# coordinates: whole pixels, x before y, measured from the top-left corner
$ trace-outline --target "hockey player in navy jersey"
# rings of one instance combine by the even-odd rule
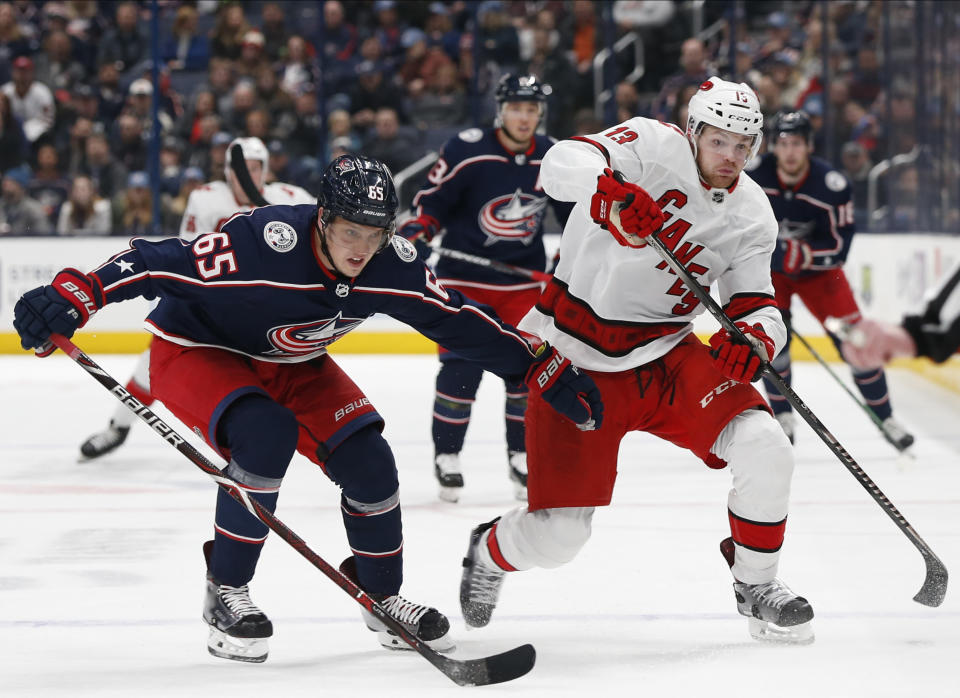
[[[497,118],[494,128],[469,128],[447,142],[428,177],[428,185],[413,198],[414,216],[400,227],[399,233],[408,239],[427,241],[444,230],[440,246],[542,272],[546,265],[542,224],[550,204],[562,226],[572,206],[550,199],[540,183],[540,162],[555,140],[536,131],[543,120],[549,88],[532,76],[504,75],[496,88]],[[457,502],[464,482],[459,456],[483,373],[481,366],[443,345],[439,350],[441,366],[437,376],[432,428],[435,453],[434,470],[442,500]],[[435,267],[442,284],[493,308],[507,323],[517,323],[535,302],[542,289],[542,284],[441,255]],[[506,382],[505,419],[508,471],[517,498],[525,501],[527,475],[524,418],[528,391],[521,381]]]
[[[822,325],[829,316],[853,326],[863,319],[843,269],[854,231],[852,191],[849,181],[826,161],[813,156],[813,131],[808,115],[801,111],[778,113],[772,128],[772,150],[751,164],[748,172],[767,194],[779,224],[779,240],[771,262],[777,303],[788,326],[791,319],[791,301],[795,294]],[[885,374],[882,368],[853,369],[853,378],[867,405],[881,421],[886,438],[901,451],[908,448],[915,440],[893,416]],[[776,417],[792,442],[794,438],[794,415],[789,403],[768,379],[764,378],[767,395]],[[771,364],[789,386],[792,380],[789,335],[787,343]],[[839,339],[828,333],[839,349]]]
[[[340,506],[351,553],[340,569],[422,640],[438,651],[452,648],[447,618],[436,609],[401,598],[403,544],[397,470],[390,447],[381,435],[383,420],[369,400],[326,352],[326,347],[376,312],[391,315],[506,379],[528,380],[545,399],[586,430],[600,426],[603,408],[595,384],[545,343],[534,349],[515,329],[438,281],[407,240],[393,236],[397,199],[390,172],[380,162],[359,156],[341,156],[330,164],[323,175],[317,204],[267,206],[233,216],[221,229],[189,241],[175,239],[153,242],[139,239],[88,274],[66,268],[48,285],[27,292],[15,305],[15,324],[23,346],[48,355],[52,332],[69,336],[105,304],[140,296],[160,299],[145,323],[154,336],[150,368],[152,391],[172,413],[229,461],[225,472],[270,511],[274,511],[285,471],[296,450],[315,463],[341,489]],[[208,650],[216,656],[251,662],[265,661],[272,624],[250,598],[248,587],[269,529],[222,490],[217,495],[214,540],[204,545],[208,574],[203,616],[210,628]],[[372,615],[363,610],[364,620],[386,648],[408,648]]]

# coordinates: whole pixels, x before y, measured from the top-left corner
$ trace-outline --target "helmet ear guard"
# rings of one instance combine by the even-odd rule
[[[752,88],[745,83],[735,83],[712,77],[703,83],[689,101],[686,134],[696,153],[696,138],[700,133],[704,125],[710,125],[728,132],[752,137],[750,158],[755,157],[759,151],[763,134],[763,116],[758,99]]]

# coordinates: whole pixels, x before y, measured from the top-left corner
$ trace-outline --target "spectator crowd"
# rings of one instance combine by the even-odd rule
[[[492,87],[503,72],[531,73],[552,86],[545,130],[556,138],[599,131],[610,124],[594,93],[594,59],[611,38],[603,14],[610,7],[615,38],[635,31],[642,41],[645,68],[639,78],[620,81],[611,93],[614,123],[641,114],[684,126],[686,101],[706,77],[714,73],[746,81],[755,88],[767,117],[783,109],[805,109],[818,124],[828,109],[833,117],[831,143],[818,136],[817,153],[836,163],[855,184],[858,225],[866,229],[867,178],[873,164],[890,155],[910,152],[916,144],[915,86],[907,79],[885,80],[881,73],[881,1],[814,3],[705,3],[700,25],[728,18],[722,31],[693,36],[690,3],[571,0],[508,1],[416,1],[236,2],[159,0],[159,40],[155,55],[150,42],[150,3],[85,0],[40,2],[0,0],[0,234],[138,234],[155,231],[153,194],[160,194],[159,230],[173,234],[190,192],[205,181],[224,178],[225,147],[236,136],[258,136],[269,146],[271,178],[314,190],[315,179],[332,158],[344,152],[365,152],[399,172],[466,126],[493,121]],[[910,225],[909,192],[918,188],[916,172],[897,172],[898,209],[890,213]],[[150,181],[154,96],[159,103],[159,182]],[[627,75],[633,67],[618,53],[619,75]],[[824,56],[830,56],[830,81],[822,79]],[[896,16],[894,34],[911,18]],[[152,56],[160,58],[154,85]]]

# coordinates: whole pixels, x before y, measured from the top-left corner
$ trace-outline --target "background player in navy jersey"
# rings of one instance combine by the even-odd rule
[[[140,296],[160,301],[145,322],[154,335],[150,367],[152,393],[180,420],[229,461],[225,471],[266,508],[274,511],[282,479],[295,450],[320,466],[341,491],[340,504],[351,554],[340,569],[422,640],[438,651],[452,648],[447,618],[436,609],[401,598],[403,544],[397,470],[392,452],[381,434],[383,419],[363,393],[326,353],[326,347],[376,312],[391,315],[506,379],[531,381],[546,400],[587,430],[600,426],[603,408],[594,382],[544,343],[534,350],[515,328],[501,323],[495,315],[440,285],[409,242],[392,234],[398,202],[390,172],[380,162],[359,156],[340,156],[325,170],[316,204],[266,206],[235,215],[218,230],[192,240],[131,241],[131,246],[88,274],[67,268],[48,285],[27,292],[15,306],[15,323],[23,348],[36,348],[41,356],[53,352],[48,340],[52,332],[69,336],[105,304]],[[209,572],[203,616],[210,627],[209,651],[216,656],[251,662],[265,661],[273,624],[250,599],[248,587],[269,529],[223,491],[218,491],[214,539],[203,546]],[[407,649],[379,620],[364,610],[364,621],[386,647]]]
[[[789,328],[791,300],[796,294],[821,324],[830,316],[852,326],[861,321],[861,314],[843,269],[854,231],[852,192],[849,181],[827,162],[813,156],[813,131],[809,117],[804,111],[778,113],[772,128],[772,151],[765,154],[747,171],[768,196],[779,224],[779,241],[772,260],[772,274],[777,303]],[[893,416],[885,374],[881,367],[853,370],[854,380],[866,403],[882,423],[886,438],[901,451],[908,448],[915,440]],[[792,443],[794,437],[794,416],[790,404],[765,377],[766,391],[775,415]],[[787,344],[771,364],[789,386],[791,379],[790,336]],[[831,338],[839,348],[839,339],[831,334]]]
[[[545,117],[546,99],[551,89],[532,76],[504,75],[496,88],[497,118],[494,128],[465,130],[445,144],[440,157],[428,176],[428,185],[413,198],[414,217],[403,224],[398,232],[408,239],[429,241],[442,229],[442,247],[505,262],[515,266],[542,271],[546,265],[543,241],[543,221],[550,203],[563,226],[572,206],[550,199],[540,184],[540,162],[555,140],[536,131]],[[439,350],[441,367],[437,375],[432,430],[435,451],[434,468],[442,499],[456,503],[464,483],[459,457],[484,368],[442,345]],[[535,303],[543,287],[540,282],[509,275],[442,255],[435,267],[443,286],[454,288],[478,302],[491,306],[505,322],[515,324]],[[527,475],[524,420],[528,391],[522,382],[506,381],[505,422],[509,476],[518,499],[525,500]]]

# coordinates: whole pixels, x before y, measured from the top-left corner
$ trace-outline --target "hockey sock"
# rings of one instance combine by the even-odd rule
[[[528,390],[525,383],[506,383],[505,417],[507,452],[525,451],[525,432],[524,417],[527,405]]]
[[[368,425],[347,438],[337,447],[326,461],[325,470],[342,491],[341,510],[348,541],[355,558],[358,580],[362,588],[369,593],[395,594],[399,592],[403,575],[402,545],[403,541],[398,476],[393,454],[377,425]]]
[[[225,472],[240,484],[241,488],[271,512],[275,510],[281,482],[296,446],[299,426],[293,413],[285,407],[261,395],[247,395],[226,409],[218,427],[218,441],[231,452],[231,460]],[[235,586],[246,584],[253,576],[269,528],[221,488],[218,492],[216,509],[214,546],[210,559],[210,572],[220,583]]]
[[[859,391],[867,404],[881,421],[891,416],[892,412],[884,369],[877,368],[864,371],[852,371],[853,377]]]
[[[471,414],[471,410],[483,373],[482,369],[471,363],[458,358],[442,362],[436,380],[436,394],[433,413],[432,434],[436,453],[459,453],[462,449]]]

